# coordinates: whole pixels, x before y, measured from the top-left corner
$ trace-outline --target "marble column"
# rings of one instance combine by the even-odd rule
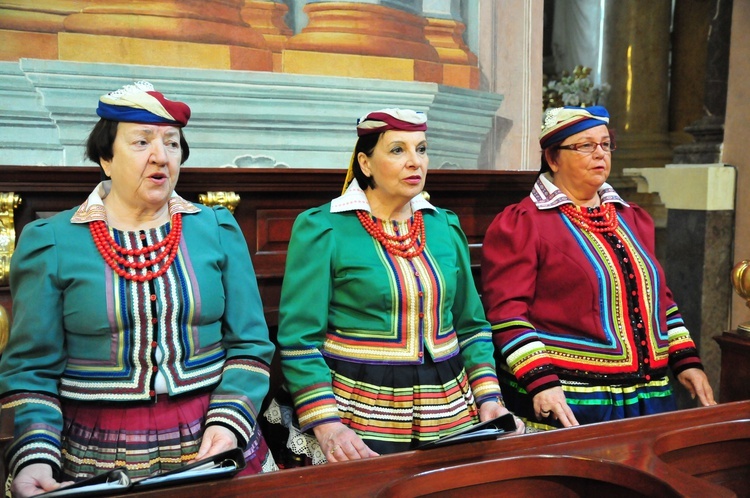
[[[425,35],[429,42],[437,51],[443,70],[442,84],[466,88],[478,89],[480,84],[480,75],[477,56],[473,54],[462,38],[466,28],[460,13],[461,4],[460,0],[424,0],[423,5],[423,13],[428,23],[425,29]]]
[[[613,163],[612,175],[620,175],[624,168],[635,167],[660,167],[672,161],[668,130],[668,92],[671,4],[671,0],[619,0],[604,3],[604,45],[602,81],[612,85],[606,104],[611,116],[611,123],[615,130],[618,147]]]
[[[683,197],[691,188],[695,194],[687,197],[710,196],[719,191],[726,201],[719,207],[703,206],[693,209],[682,206],[668,206],[668,244],[672,249],[665,270],[676,297],[684,304],[683,317],[699,346],[707,373],[714,388],[718,387],[720,368],[720,349],[711,338],[724,332],[728,321],[732,291],[729,277],[733,263],[731,256],[734,219],[734,186],[719,188],[701,176],[693,183],[689,179],[698,172],[710,172],[718,171],[734,180],[736,173],[733,168],[724,168],[721,156],[726,108],[731,24],[732,0],[712,0],[709,4],[711,16],[704,56],[705,72],[703,97],[702,101],[703,117],[684,129],[695,137],[695,141],[677,146],[674,152],[674,165],[670,170],[672,180]]]
[[[261,33],[273,55],[273,72],[282,72],[281,60],[282,54],[286,42],[293,32],[285,23],[284,18],[290,8],[281,0],[267,0],[263,1],[245,0],[241,10],[242,19],[256,31]]]
[[[675,3],[672,24],[672,43],[670,79],[670,115],[669,120],[671,144],[674,146],[694,141],[694,137],[685,131],[686,127],[705,115],[703,106],[705,87],[707,42],[712,18],[715,8],[711,1],[701,0],[683,0]]]
[[[69,14],[78,12],[89,4],[91,0],[47,0],[43,3],[20,0],[0,0],[0,60],[13,61],[24,58],[58,59],[58,40],[57,33],[64,30],[63,25],[64,20]]]
[[[705,86],[704,106],[707,116],[685,130],[696,135],[697,143],[678,146],[673,155],[669,148],[668,95],[671,2],[667,0],[648,1],[627,0],[605,3],[605,38],[609,40],[605,66],[612,89],[608,103],[617,134],[618,148],[613,162],[631,178],[643,178],[648,188],[640,191],[658,194],[667,210],[665,227],[659,243],[660,260],[686,325],[697,345],[712,387],[718,392],[720,371],[720,351],[712,337],[722,332],[727,322],[731,292],[729,279],[734,212],[735,170],[721,163],[720,155],[726,94],[726,72],[728,57],[727,7],[724,0],[713,0],[707,51],[681,49],[679,42],[682,36],[697,44],[695,31],[683,32],[685,24],[675,23],[673,37],[677,50],[672,53],[673,77],[679,79],[681,70],[687,69],[684,58],[708,58]],[[680,407],[695,406],[684,390],[676,389]],[[675,85],[688,84],[679,80]]]
[[[79,13],[72,14],[64,20],[65,33],[59,35],[60,59],[87,62],[113,62],[167,66],[271,71],[273,67],[272,55],[262,34],[243,21],[240,12],[245,0],[152,0],[148,2],[134,2],[127,0],[93,0]]]
[[[408,2],[374,0],[370,2],[337,2],[311,1],[303,8],[308,17],[308,24],[302,31],[289,39],[284,50],[282,59],[284,72],[288,73],[339,76],[442,83],[442,69],[438,53],[425,37],[426,19]]]
[[[681,145],[675,148],[674,159],[675,164],[701,164],[716,163],[721,160],[721,148],[724,136],[724,123],[726,110],[729,63],[729,51],[731,28],[732,0],[712,0],[712,15],[707,40],[703,104],[704,116],[684,129],[695,138],[695,142]]]

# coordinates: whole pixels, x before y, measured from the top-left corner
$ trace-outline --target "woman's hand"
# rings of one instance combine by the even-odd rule
[[[313,431],[322,449],[325,453],[326,459],[330,462],[338,462],[350,460],[354,460],[378,456],[378,454],[369,448],[355,432],[340,422],[329,422],[314,427]]]
[[[484,401],[479,409],[479,413],[480,423],[503,415],[509,413],[509,411],[506,407],[495,401]],[[513,415],[516,426],[515,434],[524,434],[526,430],[525,424],[520,418]]]
[[[567,427],[580,425],[574,415],[567,403],[564,392],[560,386],[556,386],[542,391],[534,396],[533,401],[533,406],[534,412],[538,420],[551,417],[559,421],[563,427]]]
[[[677,375],[677,380],[688,390],[693,400],[697,396],[702,406],[708,406],[717,404],[714,398],[713,392],[706,375],[704,371],[698,368],[689,368]]]
[[[215,425],[211,425],[206,428],[204,432],[202,442],[195,460],[200,460],[237,447],[238,443],[236,435],[231,431],[223,426]]]
[[[52,466],[42,463],[35,463],[27,466],[21,469],[12,481],[11,490],[13,498],[24,498],[36,495],[41,493],[58,489],[61,485],[52,477]]]

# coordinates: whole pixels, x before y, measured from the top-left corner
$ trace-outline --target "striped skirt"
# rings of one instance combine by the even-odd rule
[[[414,449],[421,443],[433,440],[474,424],[478,421],[478,411],[461,358],[457,356],[448,360],[436,363],[426,357],[423,365],[381,365],[363,364],[333,359],[326,359],[331,370],[333,388],[342,422],[356,432],[371,449],[380,454],[388,454]],[[281,424],[288,430],[287,449],[293,458],[315,464],[326,463],[325,456],[313,434],[301,433],[290,401],[278,396],[265,415],[270,424]]]
[[[560,379],[568,404],[577,420],[581,425],[674,411],[677,407],[669,379],[665,376],[663,378],[633,385],[597,385]],[[508,372],[502,370],[498,372],[505,403],[507,408],[526,421],[528,430],[547,430],[561,427],[559,422],[551,418],[537,420],[533,410],[533,400]]]
[[[160,395],[157,402],[132,406],[118,406],[114,403],[105,405],[90,403],[80,403],[64,400],[62,406],[64,417],[62,440],[63,480],[80,480],[117,467],[126,467],[130,476],[137,479],[157,475],[180,467],[196,457],[202,440],[203,426],[209,403],[210,394],[200,394],[173,399],[165,395]],[[259,427],[245,448],[245,456],[248,466],[241,472],[248,475],[277,469]]]

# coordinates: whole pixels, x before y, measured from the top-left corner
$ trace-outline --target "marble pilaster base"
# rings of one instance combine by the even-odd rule
[[[425,111],[428,115],[430,168],[476,169],[484,141],[493,124],[494,117],[503,99],[502,95],[422,82],[284,74],[256,71],[239,71],[85,63],[23,59],[18,63],[0,62],[0,96],[22,94],[18,109],[0,108],[0,130],[4,164],[83,165],[83,141],[97,120],[94,110],[100,95],[144,78],[169,97],[186,101],[194,113],[185,132],[192,152],[186,166],[346,168],[356,139],[355,120],[371,110],[387,107],[405,107]],[[35,133],[24,132],[18,123],[27,120]],[[17,145],[5,155],[9,144]]]
[[[287,5],[278,1],[272,1],[274,2],[246,0],[241,9],[241,15],[243,20],[255,30],[262,35],[273,55],[273,72],[282,72],[281,53],[289,37],[293,35],[293,31],[285,24],[284,17],[290,9]]]
[[[352,76],[351,71],[358,71],[370,77],[442,83],[442,70],[437,52],[425,37],[426,19],[410,12],[375,4],[348,2],[318,2],[305,5],[304,9],[309,19],[307,26],[287,41],[283,57],[284,72]],[[405,64],[411,67],[412,74],[404,77]]]
[[[50,112],[42,103],[33,85],[29,82],[17,63],[0,63],[0,100],[3,104],[0,109],[0,157],[18,161],[22,160],[29,165],[41,165],[60,164],[65,155],[58,128],[50,117]],[[14,164],[12,161],[5,164]]]
[[[56,33],[63,30],[63,24],[66,17],[73,13],[79,12],[90,4],[91,0],[46,0],[42,3],[25,0],[0,0],[0,29],[35,32]]]
[[[64,19],[72,13],[78,12],[88,4],[90,0],[47,0],[41,5],[37,2],[17,0],[0,0],[0,60],[14,61],[21,57],[47,59],[58,59],[57,33],[64,30]]]
[[[480,73],[477,56],[472,53],[463,41],[462,36],[465,30],[465,25],[453,20],[445,19],[427,18],[428,23],[425,29],[425,36],[438,53],[442,68],[442,84],[467,88],[478,89],[480,84]]]
[[[698,164],[715,163],[719,161],[721,157],[721,152],[724,135],[724,115],[719,116],[706,116],[694,123],[686,127],[685,131],[691,134],[695,139],[695,141],[677,146],[674,152],[674,164]]]
[[[662,132],[648,132],[644,130],[628,133],[621,133],[615,122],[615,138],[617,145],[617,150],[613,153],[612,164],[612,175],[619,175],[624,169],[635,168],[655,167],[660,168],[673,162],[673,154],[669,144],[669,135],[666,131]]]
[[[269,71],[273,70],[273,56],[269,50],[250,47],[222,45],[174,40],[160,40],[115,36],[69,33],[58,33],[59,58],[68,61],[95,63],[108,63],[115,61],[120,64],[163,66],[210,69],[223,69]]]

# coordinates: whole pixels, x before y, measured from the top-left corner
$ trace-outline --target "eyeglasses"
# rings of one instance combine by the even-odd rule
[[[605,153],[609,153],[616,150],[616,144],[612,141],[606,140],[599,143],[595,142],[587,142],[565,145],[558,146],[558,149],[569,150],[574,150],[584,154],[590,154],[595,151],[597,146],[600,146]]]

